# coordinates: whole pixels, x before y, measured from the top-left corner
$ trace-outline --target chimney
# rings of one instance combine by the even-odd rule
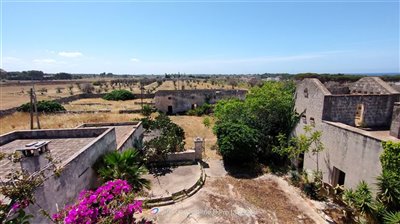
[[[393,108],[392,119],[390,129],[390,135],[397,138],[400,138],[400,102],[395,102]]]
[[[49,151],[47,145],[49,141],[45,142],[34,142],[26,145],[20,149],[16,150],[18,151],[22,154],[21,161],[20,159],[20,164],[22,169],[30,174],[41,170],[43,167],[49,163],[48,159],[46,157],[46,152]]]

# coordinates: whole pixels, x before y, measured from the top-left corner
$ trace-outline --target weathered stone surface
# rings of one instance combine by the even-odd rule
[[[224,99],[231,98],[235,98],[244,99],[247,92],[246,90],[222,90],[205,89],[201,90],[161,90],[156,92],[154,100],[156,108],[162,112],[175,114],[176,113],[182,113],[194,108],[194,107],[202,105],[207,102],[213,104],[219,100]],[[170,107],[170,110],[167,108]]]

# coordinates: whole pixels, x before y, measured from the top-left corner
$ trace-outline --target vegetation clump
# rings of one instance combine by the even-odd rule
[[[108,181],[116,179],[120,179],[125,180],[131,185],[134,191],[139,191],[144,188],[150,188],[150,181],[142,177],[142,176],[148,172],[143,163],[141,157],[136,149],[128,149],[122,152],[115,151],[105,154],[96,165],[98,174],[104,181]]]
[[[122,101],[135,99],[135,95],[131,92],[130,91],[121,89],[122,90],[114,90],[107,94],[102,98],[106,100],[118,101]]]
[[[159,114],[154,120],[147,118],[142,119],[143,126],[149,131],[152,131],[158,133],[156,137],[145,143],[145,157],[147,161],[153,161],[165,158],[168,153],[184,151],[185,139],[185,133],[183,129],[179,126],[171,121],[171,120],[167,115],[163,114]]]
[[[134,215],[142,212],[142,207],[143,201],[135,200],[131,187],[128,182],[124,180],[117,179],[112,181],[107,182],[94,191],[82,191],[79,196],[78,202],[71,206],[66,207],[58,213],[54,214],[52,218],[55,223],[135,223],[145,223],[144,220],[137,220]]]
[[[37,108],[38,112],[42,112],[51,113],[61,111],[65,111],[66,109],[59,103],[55,101],[51,101],[43,100],[42,101],[38,101],[37,106]],[[22,104],[19,108],[18,106],[17,111],[24,112],[30,112],[31,107],[31,103],[24,103],[26,104]]]
[[[216,120],[214,128],[214,132],[217,136],[219,149],[225,160],[235,160],[235,162],[244,163],[253,161],[258,162],[273,162],[278,163],[285,159],[279,154],[272,149],[279,144],[278,136],[283,135],[288,137],[298,120],[298,116],[295,112],[294,107],[294,100],[295,86],[293,82],[266,82],[263,86],[252,88],[244,101],[233,99],[219,101],[215,106],[214,113]]]
[[[213,105],[206,103],[202,105],[188,111],[187,114],[188,115],[193,116],[197,116],[208,115],[212,113],[213,111]]]

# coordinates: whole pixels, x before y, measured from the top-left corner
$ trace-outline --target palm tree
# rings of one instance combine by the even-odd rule
[[[150,189],[150,181],[142,177],[142,176],[148,172],[146,168],[142,165],[139,153],[136,149],[128,149],[120,153],[116,151],[105,154],[102,159],[102,164],[98,170],[98,173],[104,181],[119,179],[127,180],[131,185],[134,191],[139,191],[144,188]]]

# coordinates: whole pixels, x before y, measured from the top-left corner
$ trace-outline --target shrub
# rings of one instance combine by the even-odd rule
[[[131,100],[135,98],[134,94],[131,92],[127,90],[114,90],[111,92],[106,94],[103,98],[103,99],[108,100],[118,101],[120,100],[124,101],[125,100]]]
[[[206,103],[201,106],[195,107],[197,108],[192,109],[187,112],[187,115],[194,116],[199,116],[211,114],[213,110],[213,106],[207,103]]]
[[[131,191],[132,189],[128,182],[123,180],[115,180],[107,182],[96,190],[94,191],[82,191],[79,196],[77,203],[71,206],[68,206],[58,213],[54,214],[52,217],[56,223],[67,223],[65,224],[74,223],[137,223],[134,214],[142,212],[142,201],[134,200],[134,197]]]
[[[217,140],[219,151],[225,160],[229,162],[237,162],[243,164],[243,163],[253,161],[256,157],[257,134],[256,130],[253,129],[245,124],[238,123],[220,122],[218,125],[214,126],[214,132],[218,138]]]
[[[79,85],[79,89],[84,93],[92,93],[95,89],[93,85],[89,83],[84,83],[86,84]]]
[[[147,117],[149,117],[154,110],[151,106],[147,105],[143,105],[142,114],[143,115]]]
[[[45,112],[50,113],[60,111],[65,111],[66,109],[59,103],[55,101],[51,101],[43,100],[37,103],[37,108],[38,112]],[[18,106],[17,111],[26,112],[30,112],[31,103],[27,103],[23,104],[19,107]]]

